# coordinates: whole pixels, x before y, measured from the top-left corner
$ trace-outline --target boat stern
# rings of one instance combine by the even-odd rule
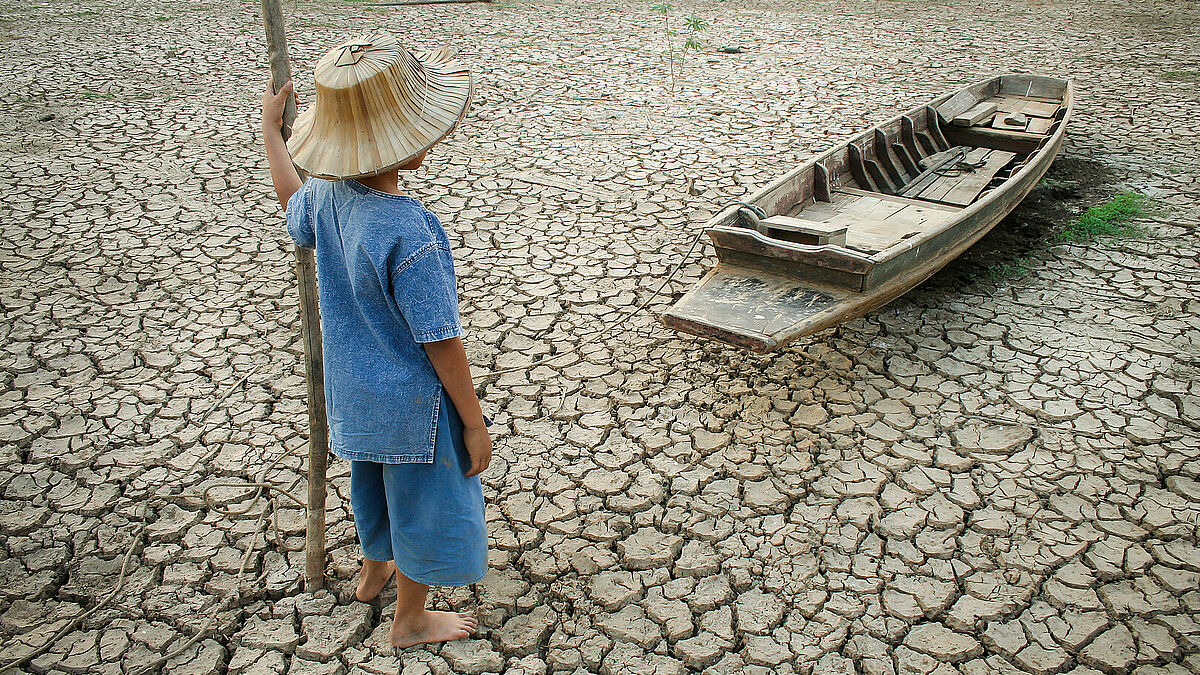
[[[720,264],[704,277],[699,284],[659,317],[667,326],[680,331],[724,342],[737,347],[761,353],[772,351],[789,341],[820,329],[819,316],[837,303],[836,291],[819,289],[801,280],[751,269]]]

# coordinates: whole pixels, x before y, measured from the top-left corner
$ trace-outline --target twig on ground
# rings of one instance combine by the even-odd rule
[[[371,3],[370,6],[416,6],[421,5],[452,4],[488,3],[492,0],[399,0],[394,2]]]

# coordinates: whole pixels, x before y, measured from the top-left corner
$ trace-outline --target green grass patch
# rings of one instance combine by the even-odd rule
[[[1200,82],[1200,71],[1192,70],[1175,70],[1173,71],[1166,71],[1160,74],[1160,78],[1167,81],[1186,82]]]
[[[116,95],[111,92],[101,92],[85,90],[80,90],[80,95],[85,98],[90,99],[114,99]]]
[[[994,283],[1006,280],[1013,279],[1023,276],[1032,270],[1032,263],[1030,258],[1026,257],[1018,257],[1010,262],[999,263],[986,268],[983,275],[989,280]]]
[[[1094,241],[1102,237],[1126,237],[1139,235],[1142,231],[1130,222],[1146,212],[1147,199],[1144,195],[1134,192],[1124,192],[1118,194],[1105,203],[1088,209],[1079,220],[1053,236],[1052,241],[1056,243],[1084,243]]]

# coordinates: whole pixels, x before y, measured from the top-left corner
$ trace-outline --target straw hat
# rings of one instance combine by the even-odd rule
[[[337,179],[376,175],[405,163],[449,135],[465,114],[473,92],[470,74],[444,48],[417,58],[389,34],[380,32],[353,39],[324,54],[314,71],[316,102],[296,118],[288,148],[296,165],[314,177]]]

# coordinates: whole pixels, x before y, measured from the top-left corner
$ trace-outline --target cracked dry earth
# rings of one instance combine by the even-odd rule
[[[66,631],[20,670],[28,672],[306,673],[896,673],[1200,673],[1200,306],[1196,300],[1200,6],[1173,2],[700,2],[679,8],[710,19],[709,50],[687,56],[674,94],[661,55],[661,25],[646,3],[536,2],[400,7],[304,0],[286,5],[300,92],[312,96],[308,75],[321,50],[357,30],[381,25],[423,44],[443,36],[479,74],[479,97],[464,127],[406,184],[443,218],[456,248],[469,350],[478,371],[525,366],[610,331],[557,361],[486,380],[481,392],[501,438],[486,484],[492,570],[477,587],[434,593],[436,605],[478,612],[483,628],[473,640],[394,653],[385,646],[391,597],[369,606],[350,598],[358,559],[344,461],[330,466],[328,591],[303,593],[303,512],[280,492],[255,500],[252,483],[267,482],[303,499],[306,423],[298,313],[290,249],[256,137],[258,101],[266,70],[256,2],[9,1],[0,6],[0,194],[0,308],[0,664],[19,658]],[[648,312],[618,325],[680,259],[706,215],[832,142],[955,86],[1015,67],[1077,77],[1079,114],[1051,178],[1067,185],[1072,165],[1102,177],[1050,199],[1041,191],[966,258],[889,307],[763,357],[665,331]],[[1155,198],[1142,238],[1070,246],[1038,244],[1047,203],[1065,219],[1127,187]],[[704,247],[667,289],[681,293],[714,262]],[[1021,259],[1027,273],[998,280],[979,271]]]

